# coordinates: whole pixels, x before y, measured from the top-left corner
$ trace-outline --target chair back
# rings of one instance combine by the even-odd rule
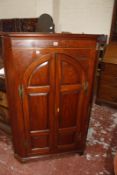
[[[42,14],[38,19],[36,28],[36,32],[42,32],[47,33],[45,32],[50,33],[54,33],[55,31],[55,27],[52,17],[48,14]]]

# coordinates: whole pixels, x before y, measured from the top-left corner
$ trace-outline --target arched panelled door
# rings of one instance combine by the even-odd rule
[[[86,73],[83,68],[79,61],[69,55],[62,53],[50,53],[42,56],[36,60],[28,67],[23,76],[22,85],[23,85],[24,93],[22,101],[23,107],[24,118],[26,138],[27,142],[27,154],[30,155],[36,153],[43,154],[67,151],[77,148],[81,141],[81,125],[83,114],[82,110],[83,102],[86,97],[85,96],[84,85],[86,81]]]

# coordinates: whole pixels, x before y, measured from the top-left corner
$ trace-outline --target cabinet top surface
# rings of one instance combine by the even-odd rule
[[[68,38],[77,39],[79,38],[86,39],[84,38],[91,39],[97,40],[101,35],[95,34],[77,34],[73,33],[75,34],[67,33],[40,33],[34,32],[36,33],[32,32],[31,33],[27,32],[29,33],[25,32],[13,32],[3,33],[3,31],[0,35],[2,35],[4,37],[25,37],[23,38],[30,37],[28,38],[32,37],[30,38],[35,37],[33,38],[37,37],[42,38],[40,37],[45,38],[43,37],[48,38],[55,38],[53,37],[58,38]]]

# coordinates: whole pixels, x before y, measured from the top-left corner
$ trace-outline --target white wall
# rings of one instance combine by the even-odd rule
[[[20,18],[37,17],[41,15],[42,13],[46,13],[50,14],[53,18],[55,23],[56,28],[56,32],[59,32],[63,31],[75,33],[88,33],[101,34],[105,34],[109,35],[110,31],[112,14],[113,4],[114,0],[19,0],[0,0],[0,18]]]
[[[60,11],[59,16],[60,14],[59,25],[58,23],[60,31],[65,31],[77,33],[94,33],[109,34],[110,30],[112,14],[114,0],[61,0],[60,7]]]
[[[0,0],[0,18],[13,18],[28,17],[26,18],[31,17],[35,17],[36,15],[36,4],[37,0]]]
[[[35,9],[36,9],[36,15],[37,17],[44,13],[47,13],[51,15],[52,17],[53,15],[53,0],[36,0],[37,2]]]
[[[0,0],[0,18],[21,18],[36,17],[40,16],[43,13],[47,13],[51,15],[53,14],[53,0]]]
[[[55,25],[55,27],[57,32],[61,32],[61,29],[59,28],[60,24],[59,26],[60,16],[60,6],[61,8],[60,4],[60,0],[53,0],[53,17]]]

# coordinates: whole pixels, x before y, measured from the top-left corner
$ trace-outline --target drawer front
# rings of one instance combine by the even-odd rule
[[[117,78],[115,77],[103,75],[100,77],[100,87],[104,85],[112,87],[112,88],[116,88],[117,91]]]
[[[115,103],[117,103],[117,88],[109,87],[111,86],[102,85],[100,89],[99,90],[98,98],[103,99],[101,100],[105,100]]]
[[[6,94],[5,92],[0,91],[0,105],[4,107],[8,107],[8,104]]]
[[[8,114],[8,109],[0,106],[0,120],[7,124],[11,123],[10,122],[10,118]]]
[[[101,71],[102,75],[104,74],[105,75],[112,76],[116,78],[116,82],[117,80],[117,64],[113,64],[105,63],[104,64],[102,67],[102,73]]]
[[[46,40],[42,39],[44,40],[41,39],[37,40],[22,40],[24,39],[20,40],[21,39],[17,40],[12,40],[12,46],[16,48],[95,48],[96,46],[96,45],[95,41],[87,40],[74,40],[76,39],[72,40],[73,39],[69,40],[68,38],[68,40],[64,40],[63,38],[63,40],[55,39],[51,40],[53,39],[48,40],[44,39]]]

